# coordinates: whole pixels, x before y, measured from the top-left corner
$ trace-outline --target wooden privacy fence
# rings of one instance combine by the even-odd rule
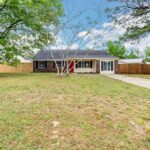
[[[0,73],[28,73],[33,72],[33,63],[22,63],[16,66],[17,67],[11,66],[0,64]]]
[[[118,64],[118,73],[121,74],[150,74],[150,64]]]

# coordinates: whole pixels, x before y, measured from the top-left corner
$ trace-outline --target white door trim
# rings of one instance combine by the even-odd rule
[[[115,72],[115,61],[113,60],[100,60],[100,74],[114,74]],[[102,70],[101,66],[102,62],[113,62],[113,71],[102,71]]]

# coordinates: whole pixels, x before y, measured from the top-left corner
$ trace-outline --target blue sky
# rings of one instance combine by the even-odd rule
[[[73,14],[71,15],[76,14],[80,11],[85,11],[85,13],[84,17],[90,16],[89,17],[94,19],[97,13],[98,12],[95,12],[96,7],[99,7],[100,11],[100,18],[102,22],[104,22],[108,21],[108,19],[106,15],[105,10],[108,7],[112,7],[116,5],[116,4],[111,2],[111,3],[106,0],[63,0],[64,8],[66,13],[69,13]]]
[[[113,26],[112,24],[112,20],[111,19],[107,17],[106,8],[110,8],[114,7],[118,5],[118,3],[112,2],[107,2],[107,0],[63,0],[63,4],[66,16],[70,15],[68,16],[75,16],[81,11],[85,12],[77,19],[76,18],[74,24],[76,24],[80,23],[85,26],[84,27],[83,33],[85,31],[86,33],[86,27],[88,28],[87,31],[89,31],[89,30],[86,17],[87,18],[88,17],[93,20],[97,20],[97,17],[99,13],[98,21],[99,19],[99,24],[95,27],[94,28],[96,29],[95,33],[100,33],[99,35],[103,37],[104,38],[100,38],[99,46],[95,49],[102,49],[105,47],[108,40],[113,40],[111,39],[115,36],[114,40],[118,40],[120,33],[116,31]],[[90,48],[94,47],[92,45],[94,42],[95,41],[88,43],[85,48]],[[112,32],[114,29],[115,31],[115,32]],[[112,33],[113,33],[116,35],[112,35]],[[74,44],[79,44],[77,43],[76,43]]]
[[[79,22],[85,25],[86,27],[86,17],[89,17],[94,20],[97,15],[97,11],[94,9],[99,8],[100,17],[99,18],[100,22],[99,26],[94,29],[93,28],[92,31],[93,33],[93,30],[95,35],[99,34],[101,37],[102,38],[98,39],[99,45],[98,49],[102,49],[106,48],[106,45],[107,41],[111,40],[114,41],[118,40],[120,36],[121,36],[125,33],[125,29],[120,26],[121,25],[117,25],[112,21],[114,20],[109,20],[111,19],[107,17],[106,12],[105,13],[106,8],[110,8],[119,5],[119,3],[109,2],[106,1],[108,0],[63,0],[64,9],[67,16],[68,14],[73,16],[77,15],[79,12],[80,11],[84,11],[84,15],[79,19],[78,19],[74,22],[77,23]],[[129,43],[125,43],[126,48],[129,49],[133,48],[143,50],[146,48],[144,47],[150,46],[149,42],[150,38],[150,35],[148,35],[148,37],[141,39],[140,42],[136,43],[137,44]],[[86,48],[92,48],[92,46],[93,42],[92,42],[88,44]],[[76,49],[78,44],[78,43],[74,43],[75,47]],[[85,33],[86,31],[81,32],[81,35]],[[64,40],[60,38],[59,41]]]

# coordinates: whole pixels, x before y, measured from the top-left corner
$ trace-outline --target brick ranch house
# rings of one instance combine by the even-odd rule
[[[112,74],[117,73],[118,65],[118,58],[113,56],[112,56],[105,51],[103,50],[68,50],[70,51],[64,50],[44,50],[46,51],[41,51],[37,53],[33,59],[33,71],[36,72],[55,72],[57,71],[54,60],[55,59],[59,67],[61,67],[62,64],[69,64],[69,66],[68,66],[71,73],[91,73],[108,74]]]

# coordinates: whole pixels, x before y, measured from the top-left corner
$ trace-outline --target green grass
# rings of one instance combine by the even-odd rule
[[[136,74],[134,75],[130,74],[126,76],[135,77],[147,79],[150,79],[150,75],[140,75]]]
[[[116,149],[150,149],[150,90],[128,84],[99,75],[71,75],[70,77],[58,78],[53,74],[32,73],[34,74],[0,74],[0,149],[9,150],[19,150],[40,149],[45,150],[49,149],[74,150],[78,149],[82,150],[86,149],[91,150],[107,149],[111,150]]]

